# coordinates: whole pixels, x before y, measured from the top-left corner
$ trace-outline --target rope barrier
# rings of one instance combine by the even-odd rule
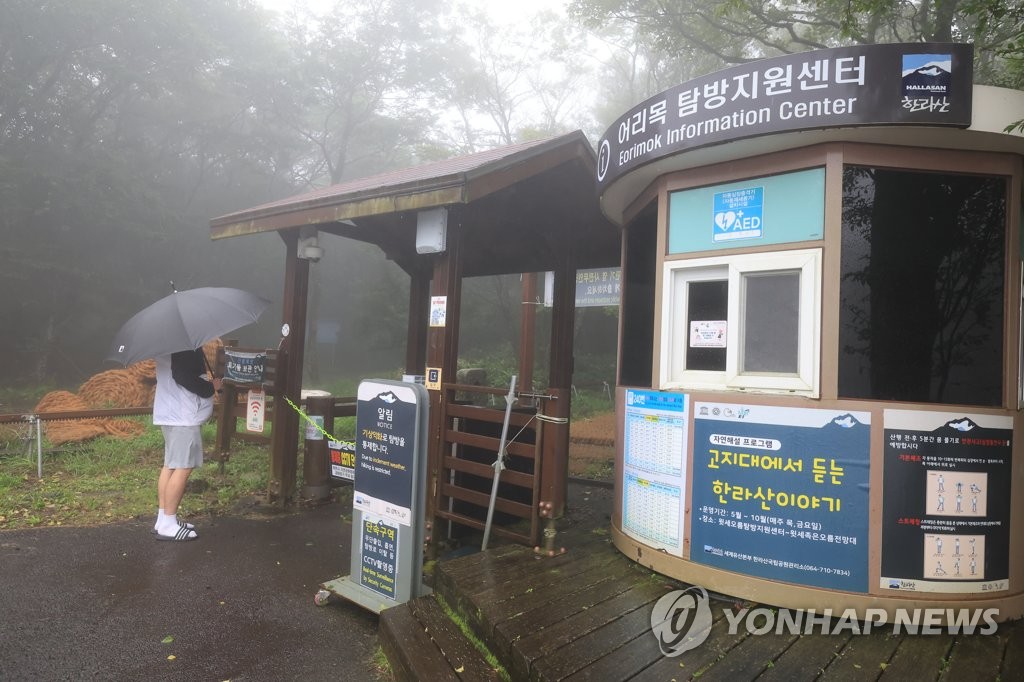
[[[306,422],[312,426],[330,441],[353,443],[355,441],[345,441],[330,434],[319,424],[314,420],[292,401],[287,396],[283,396],[288,405],[292,407]]]

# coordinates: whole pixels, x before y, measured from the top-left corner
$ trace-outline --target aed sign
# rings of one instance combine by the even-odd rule
[[[764,197],[764,187],[752,187],[715,193],[713,197],[713,242],[719,242],[761,238],[762,234]]]

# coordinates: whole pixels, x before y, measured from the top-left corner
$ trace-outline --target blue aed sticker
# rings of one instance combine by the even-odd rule
[[[713,242],[719,242],[748,239],[756,239],[762,237],[764,192],[764,187],[751,187],[716,193],[713,196]]]

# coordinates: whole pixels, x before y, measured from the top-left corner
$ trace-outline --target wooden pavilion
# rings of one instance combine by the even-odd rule
[[[596,153],[581,131],[561,136],[518,144],[347,182],[210,220],[212,240],[275,231],[287,247],[282,319],[292,330],[283,340],[278,396],[300,403],[310,261],[319,257],[318,236],[329,235],[375,244],[410,276],[405,373],[424,376],[430,367],[439,387],[430,391],[426,509],[428,525],[439,522],[478,529],[483,527],[504,411],[480,404],[508,390],[456,384],[462,280],[467,276],[553,272],[554,289],[548,378],[543,393],[533,394],[529,382],[516,405],[532,407],[513,413],[512,428],[525,434],[507,447],[508,470],[502,473],[496,511],[510,522],[492,532],[524,543],[538,544],[542,516],[550,522],[563,514],[566,497],[575,304],[576,269],[619,266],[620,231],[600,213],[595,191]],[[284,504],[294,497],[299,416],[294,410],[280,410],[272,434],[271,495]],[[431,326],[429,319],[432,298],[447,297],[444,326]],[[521,343],[520,376],[530,376],[533,366],[532,343]]]

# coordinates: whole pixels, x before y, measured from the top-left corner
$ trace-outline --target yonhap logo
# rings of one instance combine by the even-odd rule
[[[667,657],[673,657],[699,646],[707,639],[713,621],[708,594],[703,587],[693,586],[683,590],[675,590],[663,596],[655,605],[651,614],[651,629],[658,641],[662,654]]]

